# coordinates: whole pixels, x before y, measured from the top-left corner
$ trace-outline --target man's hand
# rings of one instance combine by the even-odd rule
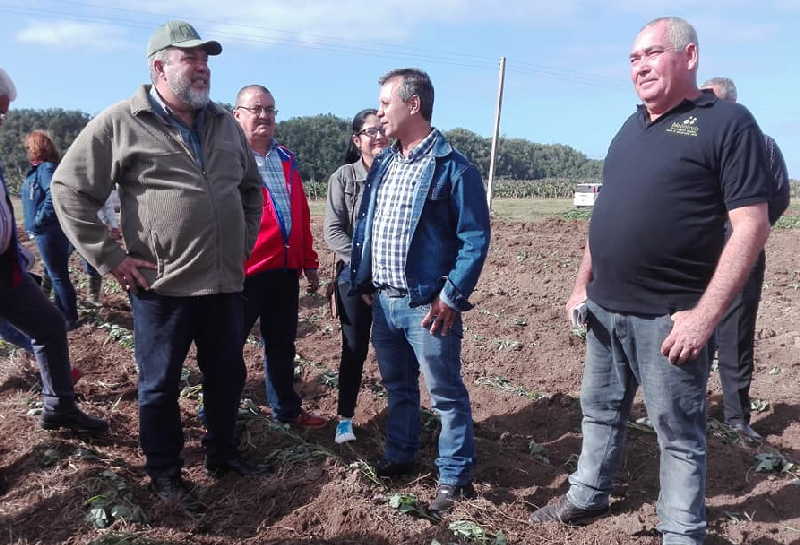
[[[713,331],[712,323],[706,316],[696,309],[685,311],[679,311],[672,315],[673,327],[670,333],[661,345],[661,353],[673,364],[681,365],[689,361],[695,360],[699,355],[701,350],[706,346]]]
[[[432,303],[430,310],[422,320],[420,325],[424,328],[430,328],[430,334],[435,335],[438,331],[443,336],[447,335],[459,312],[452,309],[437,297]]]
[[[587,298],[586,290],[585,286],[579,288],[576,286],[565,305],[565,309],[568,321],[572,322],[572,310],[580,304],[585,302]]]
[[[125,290],[135,290],[139,287],[145,289],[149,289],[149,285],[147,281],[138,269],[142,268],[153,269],[157,268],[155,264],[144,260],[126,257],[118,266],[111,271],[113,275]]]
[[[316,293],[320,286],[320,280],[318,272],[318,269],[313,269],[309,268],[304,270],[304,274],[308,282],[307,293]]]
[[[109,234],[112,240],[116,241],[120,241],[122,237],[122,236],[121,232],[119,228],[118,228],[113,227],[109,228]]]
[[[374,301],[374,295],[372,294],[361,294],[362,301],[369,306],[373,306],[372,305]]]

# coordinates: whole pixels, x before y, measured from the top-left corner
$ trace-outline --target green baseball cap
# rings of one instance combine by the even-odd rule
[[[173,20],[159,27],[152,35],[149,40],[147,48],[147,55],[148,57],[157,52],[170,47],[175,47],[184,49],[189,48],[201,47],[210,55],[217,55],[221,53],[222,47],[220,43],[216,41],[203,41],[193,26],[183,21]]]

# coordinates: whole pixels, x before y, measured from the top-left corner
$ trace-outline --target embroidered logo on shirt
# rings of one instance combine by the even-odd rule
[[[697,117],[692,115],[681,121],[676,121],[672,123],[670,127],[665,130],[668,132],[685,136],[698,136],[699,128],[696,124],[697,122]]]

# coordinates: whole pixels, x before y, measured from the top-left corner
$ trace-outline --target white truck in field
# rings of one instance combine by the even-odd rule
[[[576,207],[593,207],[603,183],[578,183],[574,193],[573,205]]]

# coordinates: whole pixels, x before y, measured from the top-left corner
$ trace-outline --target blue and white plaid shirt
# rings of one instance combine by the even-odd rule
[[[290,190],[285,177],[282,161],[276,150],[277,142],[273,140],[272,145],[265,155],[253,152],[262,181],[275,207],[284,237],[288,240],[292,228],[291,205],[291,199]]]
[[[392,158],[386,173],[378,188],[376,206],[372,227],[372,273],[373,283],[377,286],[387,286],[399,289],[408,289],[405,274],[406,258],[413,234],[411,230],[412,211],[415,189],[422,174],[426,168],[435,159],[431,151],[436,140],[441,135],[437,129],[432,129],[431,133],[411,151],[408,157],[404,157],[396,146],[392,151]]]

